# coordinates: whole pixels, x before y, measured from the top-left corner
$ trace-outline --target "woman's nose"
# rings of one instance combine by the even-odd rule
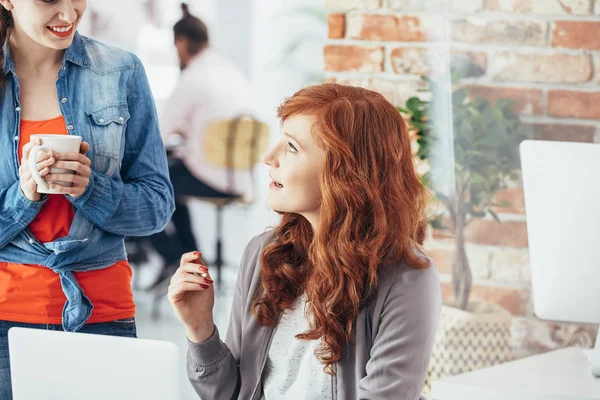
[[[62,7],[60,8],[59,17],[62,20],[69,23],[73,23],[77,21],[78,16],[72,0],[67,0],[62,2]]]
[[[268,152],[264,154],[262,158],[262,162],[267,165],[273,167],[277,167],[276,163],[276,159],[274,156],[274,152],[275,148],[271,148]]]

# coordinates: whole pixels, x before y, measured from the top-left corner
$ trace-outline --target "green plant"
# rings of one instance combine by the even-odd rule
[[[520,163],[518,147],[521,141],[528,137],[527,131],[522,125],[517,114],[512,111],[513,100],[501,99],[493,106],[484,98],[468,98],[468,89],[459,87],[453,89],[451,95],[451,123],[445,123],[442,118],[436,122],[437,110],[436,99],[442,99],[443,93],[441,87],[425,77],[428,82],[432,96],[431,101],[415,97],[408,99],[404,108],[397,108],[409,117],[411,128],[415,130],[417,146],[416,156],[428,163],[430,170],[421,177],[423,181],[448,212],[449,218],[442,214],[432,220],[433,227],[450,229],[456,237],[455,255],[452,264],[452,283],[457,307],[464,310],[468,306],[472,283],[472,274],[465,248],[465,228],[475,219],[489,215],[500,223],[494,208],[508,206],[506,202],[494,202],[494,195],[505,186],[508,180],[519,180]],[[436,162],[453,153],[454,174],[449,174]],[[445,176],[453,176],[452,189],[444,191],[440,189],[436,176]],[[441,135],[451,135],[445,147]],[[441,221],[448,221],[449,227]]]

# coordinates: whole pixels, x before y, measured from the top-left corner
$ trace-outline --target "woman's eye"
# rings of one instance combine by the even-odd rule
[[[288,151],[289,151],[293,153],[297,153],[298,151],[294,145],[290,142],[288,142]]]
[[[41,0],[41,2],[45,4],[50,4],[55,3],[59,0]]]

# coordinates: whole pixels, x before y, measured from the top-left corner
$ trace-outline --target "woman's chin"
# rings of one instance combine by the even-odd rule
[[[276,212],[282,213],[284,212],[288,212],[288,211],[285,206],[281,204],[281,201],[277,201],[275,198],[274,200],[270,194],[267,198],[267,204],[269,208]]]

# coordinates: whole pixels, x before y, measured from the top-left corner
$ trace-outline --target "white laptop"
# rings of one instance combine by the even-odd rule
[[[13,395],[15,400],[179,400],[181,395],[180,386],[182,369],[179,360],[179,348],[172,342],[99,335],[19,328],[11,328],[8,333]]]

